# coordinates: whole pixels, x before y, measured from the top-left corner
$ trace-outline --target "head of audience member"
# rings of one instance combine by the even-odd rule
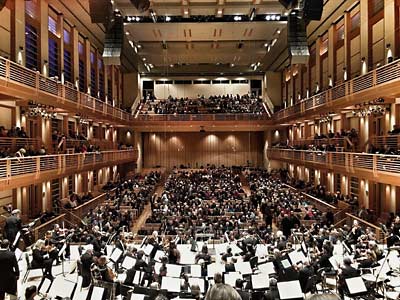
[[[27,287],[25,291],[25,299],[28,300],[33,300],[37,293],[37,287],[34,285]]]
[[[0,245],[1,249],[7,249],[9,248],[9,244],[10,244],[8,239],[3,239]]]

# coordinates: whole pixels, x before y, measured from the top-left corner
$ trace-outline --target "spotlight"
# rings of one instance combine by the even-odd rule
[[[242,17],[240,16],[234,16],[234,20],[237,21],[241,21],[242,19]]]
[[[166,16],[165,19],[166,23],[167,22],[171,21],[171,17],[170,16]]]
[[[271,20],[271,16],[269,15],[268,14],[265,18],[265,20],[270,21]]]
[[[135,17],[136,22],[139,22],[140,21],[140,17],[138,16]]]

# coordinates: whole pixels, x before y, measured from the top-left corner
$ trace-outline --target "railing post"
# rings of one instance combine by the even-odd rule
[[[8,60],[6,60],[6,79],[9,80],[10,76],[10,61]]]
[[[40,87],[40,74],[38,70],[35,74],[35,87],[38,91]]]
[[[41,156],[37,156],[39,157],[36,157],[36,173],[40,173],[40,160]]]
[[[372,170],[374,174],[377,172],[377,155],[373,155],[373,170]]]
[[[372,73],[372,86],[375,86],[377,83],[377,73],[375,68]]]
[[[6,177],[11,177],[11,161],[13,160],[9,159],[6,161]]]

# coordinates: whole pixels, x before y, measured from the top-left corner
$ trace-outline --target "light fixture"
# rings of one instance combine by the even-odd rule
[[[242,17],[237,15],[235,16],[234,17],[234,21],[241,21],[242,19]]]
[[[128,22],[131,22],[132,21],[132,17],[130,16],[129,16],[126,18]]]
[[[146,61],[146,58],[144,57],[143,56],[142,61]]]
[[[139,22],[140,21],[140,17],[138,16],[135,17],[136,22]]]
[[[125,33],[126,35],[130,35],[129,31],[126,31]]]
[[[270,21],[271,20],[271,16],[270,15],[266,15],[265,20]]]
[[[167,22],[171,21],[171,17],[170,16],[166,16],[165,19],[166,23]]]
[[[256,8],[253,7],[251,10],[249,17],[249,20],[252,21],[253,21],[254,18],[256,14]]]

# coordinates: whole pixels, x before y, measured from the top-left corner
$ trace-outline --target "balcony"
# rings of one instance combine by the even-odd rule
[[[400,60],[395,61],[373,70],[363,75],[350,80],[299,102],[294,105],[279,111],[273,115],[273,120],[280,123],[285,122],[292,121],[298,118],[308,118],[321,113],[346,107],[354,104],[372,100],[381,97],[395,97],[400,95]]]
[[[108,104],[85,93],[83,93],[60,82],[44,76],[37,72],[24,67],[3,57],[0,57],[0,94],[12,99],[29,99],[43,104],[52,105],[70,111],[80,111],[85,113],[99,121],[113,122],[120,124],[128,125],[134,116],[120,109]]]
[[[396,155],[387,155],[360,153],[348,152],[328,152],[282,149],[276,149],[272,148],[267,151],[268,158],[274,160],[278,160],[314,168],[325,169],[343,174],[355,175],[355,176],[373,180],[373,181],[398,185],[400,177],[400,156]]]
[[[129,162],[135,162],[138,156],[137,150],[120,150],[118,151],[111,151],[71,154],[49,155],[18,158],[10,158],[0,159],[0,190],[4,190],[17,187],[17,186],[33,184],[47,180],[65,176],[79,172],[87,171],[113,165]]]
[[[43,142],[40,139],[36,138],[17,138],[11,137],[13,138],[7,137],[1,137],[0,140],[0,149],[10,149],[10,151],[15,152],[21,148],[23,147],[32,146],[34,150],[38,150]]]

